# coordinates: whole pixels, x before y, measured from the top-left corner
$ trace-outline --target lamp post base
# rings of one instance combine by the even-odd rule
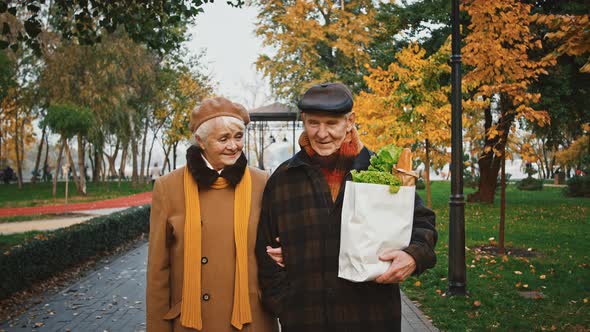
[[[466,284],[464,283],[452,283],[454,284],[449,283],[447,291],[445,292],[445,296],[465,296],[469,295],[469,294],[466,289]]]

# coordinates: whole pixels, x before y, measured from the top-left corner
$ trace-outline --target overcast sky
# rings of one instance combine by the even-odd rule
[[[198,15],[195,23],[189,30],[192,36],[191,40],[186,45],[193,53],[198,53],[201,48],[206,50],[207,67],[214,78],[219,84],[216,92],[233,100],[246,104],[262,103],[263,101],[253,102],[252,92],[245,88],[245,85],[263,85],[260,81],[260,75],[257,76],[254,63],[263,49],[261,39],[257,38],[254,33],[257,9],[253,7],[234,8],[228,5],[223,1],[219,1],[203,5],[204,12]]]

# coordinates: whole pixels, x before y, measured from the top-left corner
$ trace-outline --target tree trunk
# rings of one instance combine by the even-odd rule
[[[150,168],[152,155],[154,144],[156,139],[157,131],[154,134],[151,143],[148,154],[148,158],[145,170],[145,173],[149,178],[150,174]]]
[[[118,139],[117,139],[116,143],[115,150],[112,156],[108,155],[105,151],[105,157],[106,155],[109,165],[108,176],[111,177],[115,177],[117,176],[116,165],[115,166],[116,159],[118,155],[120,143]]]
[[[59,151],[57,161],[56,159],[55,175],[53,178],[53,183],[52,194],[55,200],[56,197],[57,189],[57,181],[59,172],[61,168],[61,161],[66,142],[66,138],[62,136],[62,143]]]
[[[538,167],[538,178],[540,179],[544,179],[545,177],[545,172],[543,162],[542,160],[538,160],[536,164]]]
[[[72,171],[72,173],[77,191],[79,194],[84,195],[80,181],[76,169],[75,164],[72,157],[71,152],[69,145],[66,140],[65,150],[66,148],[66,155],[68,159],[68,162]],[[68,176],[67,173],[66,176]]]
[[[19,128],[20,126],[18,120],[18,112],[19,111],[15,110],[15,132],[14,141],[16,156],[16,169],[18,180],[17,178],[18,188],[22,189],[23,185],[22,178],[22,173],[21,154],[25,152],[21,150],[20,141],[20,137],[19,132]],[[14,106],[17,107],[19,106]]]
[[[88,149],[87,153],[89,156],[89,161],[91,169],[91,173],[94,180],[95,168],[95,162],[93,158],[92,159],[92,154],[93,148],[94,150],[93,144],[89,143],[88,145]]]
[[[260,144],[258,153],[257,155],[259,167],[261,170],[265,170],[264,163],[264,127],[262,123],[261,123],[259,129],[260,127],[260,136],[259,140]]]
[[[121,158],[119,172],[119,184],[125,176],[125,172],[127,155],[128,147],[128,143],[124,145]]]
[[[553,171],[551,166],[550,168],[549,161],[547,155],[547,151],[546,147],[545,142],[544,140],[541,140],[542,144],[542,155],[545,163],[546,173],[546,178],[548,179],[553,177]]]
[[[553,178],[554,177],[556,173],[554,169],[555,163],[556,162],[555,157],[555,152],[552,148],[550,162],[551,163],[550,165],[552,172],[551,178]]]
[[[177,155],[177,151],[178,141],[173,144],[173,168],[174,170],[178,167],[176,167]]]
[[[3,163],[2,161],[4,160],[2,156],[3,146],[3,133],[1,127],[0,128],[0,169],[3,169],[4,167]]]
[[[20,146],[20,151],[21,151],[19,163],[20,163],[20,174],[19,179],[21,187],[24,185],[23,170],[26,151],[25,150],[25,139],[24,141],[25,125],[26,119],[23,119],[23,121],[21,124]]]
[[[501,159],[502,159],[501,176],[501,197],[500,218],[499,231],[498,250],[498,254],[505,254],[505,219],[506,187],[505,165],[506,161],[506,153],[504,149]]]
[[[99,180],[99,170],[100,166],[99,165],[99,161],[98,150],[96,146],[96,141],[93,145],[91,156],[90,158],[93,159],[93,163],[92,180],[96,184]]]
[[[42,129],[42,135],[37,153],[34,169],[33,167],[33,176],[31,180],[31,183],[36,183],[37,179],[39,176],[39,168],[42,152],[45,139],[46,131],[46,126],[44,125]]]
[[[470,197],[469,201],[478,201],[484,203],[488,203],[492,204],[494,201],[495,192],[497,184],[497,177],[500,167],[500,158],[495,157],[493,150],[491,153],[488,153],[481,157],[478,163],[479,165],[480,173],[479,190]]]
[[[140,178],[142,183],[146,183],[146,176],[147,172],[145,172],[145,161],[146,153],[147,137],[149,126],[149,117],[146,117],[145,121],[145,125],[144,129],[142,146],[141,153],[141,159]]]
[[[139,182],[138,171],[138,149],[137,140],[133,138],[132,141],[132,165],[133,169],[132,170],[132,188],[136,188]]]
[[[261,169],[263,169],[261,163],[260,155],[258,145],[259,147],[259,140],[257,135],[258,131],[254,127],[251,133],[249,129],[248,131],[248,155],[251,150],[254,154],[254,159],[258,165],[257,167]],[[249,164],[250,162],[250,158],[248,158]]]
[[[86,195],[87,194],[86,185],[86,181],[85,177],[86,177],[85,154],[85,144],[81,135],[82,134],[78,134],[78,165],[80,172],[80,183],[82,195]]]
[[[135,132],[134,117],[132,111],[128,111],[128,116],[130,132],[131,143],[132,163],[132,187],[135,189],[138,183],[138,179],[137,166],[138,168],[137,158],[138,150],[136,133]]]
[[[101,154],[100,160],[101,166],[101,178],[103,182],[106,182],[107,179],[105,178],[107,177],[106,170],[107,169],[106,166],[104,159]]]
[[[486,134],[485,140],[484,149],[478,161],[480,173],[480,177],[478,191],[468,196],[468,202],[479,202],[493,204],[497,185],[497,180],[501,165],[501,158],[495,155],[495,151],[505,151],[506,144],[508,135],[514,119],[514,113],[509,109],[511,102],[503,93],[500,100],[501,114],[495,129],[500,133],[492,138],[488,138],[487,134],[492,126],[492,116],[490,107],[485,110],[485,120],[484,125]]]
[[[430,147],[428,138],[425,141],[425,181],[427,193],[427,207],[430,208],[432,207],[431,193],[430,172],[430,165],[429,152]]]
[[[48,136],[50,135],[46,135],[45,138],[45,156],[43,166],[44,164],[44,170],[43,168],[44,175],[46,175],[47,176],[44,181],[47,181],[47,177],[49,176],[50,172],[50,170],[45,168],[46,165],[48,165],[48,153],[49,147]],[[47,174],[44,173],[47,171]]]
[[[156,129],[153,134],[152,141],[150,146],[149,153],[148,162],[146,166],[146,172],[150,177],[150,173],[149,171],[151,163],[151,159],[153,150],[154,144],[157,138],[157,135],[163,124],[162,122]]]
[[[167,150],[165,145],[163,145],[164,156],[164,160],[161,172],[160,176],[161,175],[163,175],[167,166],[168,166],[168,170],[170,173],[170,164],[169,159],[168,157],[171,150],[172,145],[170,145]]]

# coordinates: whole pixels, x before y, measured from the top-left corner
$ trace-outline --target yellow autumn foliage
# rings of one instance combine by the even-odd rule
[[[572,142],[572,144],[563,150],[556,153],[556,158],[557,162],[566,167],[578,167],[579,164],[584,155],[588,155],[590,150],[590,123],[587,123],[582,126],[584,133],[577,139]]]
[[[464,79],[465,84],[477,90],[477,94],[485,99],[490,99],[497,95],[501,95],[504,99],[499,102],[506,104],[505,108],[516,118],[525,118],[529,121],[543,125],[549,122],[549,115],[544,111],[536,110],[531,106],[540,100],[540,94],[530,92],[529,86],[542,75],[546,75],[549,67],[555,64],[555,58],[551,53],[538,59],[530,57],[531,51],[539,51],[542,46],[536,35],[530,29],[531,24],[537,18],[531,14],[532,5],[517,0],[499,0],[495,1],[479,0],[466,0],[463,6],[471,18],[471,23],[468,27],[469,31],[465,40],[465,45],[462,49],[464,63],[470,70],[465,74]],[[487,137],[492,140],[498,133],[492,126]]]
[[[450,74],[450,68],[447,62],[450,52],[450,46],[448,40],[439,51],[427,58],[426,53],[418,44],[413,44],[401,50],[396,56],[396,61],[390,64],[388,68],[369,68],[370,75],[364,78],[371,92],[362,92],[357,96],[354,109],[357,115],[357,121],[363,142],[374,151],[387,144],[395,144],[399,146],[412,147],[418,159],[425,162],[425,141],[428,140],[430,147],[430,162],[436,168],[440,168],[450,160],[446,149],[450,144],[451,109],[448,97],[450,93],[450,85],[441,83],[441,76]]]
[[[339,73],[359,73],[363,65],[369,61],[367,48],[375,32],[370,26],[374,24],[375,10],[373,2],[369,0],[331,1],[296,0],[288,2],[278,0],[259,0],[255,2],[260,9],[257,25],[256,34],[263,39],[264,45],[270,47],[275,54],[261,54],[256,62],[257,69],[269,78],[273,91],[280,97],[293,100],[298,98],[305,89],[314,84],[330,81],[348,81]]]
[[[537,14],[532,17],[537,23],[545,25],[552,30],[545,35],[545,38],[560,43],[556,51],[560,54],[566,54],[574,56],[579,56],[588,55],[588,59],[584,65],[579,69],[582,72],[590,73],[590,15],[543,15]]]

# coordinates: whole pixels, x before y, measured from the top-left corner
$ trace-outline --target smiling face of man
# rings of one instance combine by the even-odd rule
[[[355,120],[354,112],[342,115],[338,115],[323,113],[301,113],[305,131],[310,141],[312,149],[320,156],[328,156],[338,151],[345,139],[347,133],[353,129]]]

